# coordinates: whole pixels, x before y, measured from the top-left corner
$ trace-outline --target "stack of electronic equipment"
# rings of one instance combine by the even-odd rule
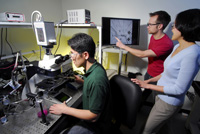
[[[4,12],[2,13],[0,13],[0,21],[5,22],[25,22],[25,18],[24,14],[18,13]]]
[[[68,22],[68,23],[77,24],[90,24],[91,20],[90,11],[86,9],[75,9],[73,10],[67,10]]]

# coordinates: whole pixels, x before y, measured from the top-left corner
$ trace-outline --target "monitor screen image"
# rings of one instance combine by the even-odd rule
[[[40,42],[44,42],[45,38],[44,40],[44,35],[43,28],[35,28],[37,29],[38,39]]]
[[[115,38],[115,37],[119,38],[122,42],[123,44],[128,45],[139,45],[139,39],[140,23],[140,19],[121,18],[120,18],[102,17],[102,44],[103,46],[108,45],[115,45],[117,41]]]

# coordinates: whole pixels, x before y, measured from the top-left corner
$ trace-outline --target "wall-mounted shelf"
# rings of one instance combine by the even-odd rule
[[[56,26],[68,28],[96,28],[98,27],[94,24],[92,23],[90,24],[56,24]]]
[[[27,28],[31,28],[32,26],[32,24],[30,23],[26,23],[22,22],[24,23],[20,22],[0,22],[0,28],[4,28],[15,27],[19,27],[24,28],[22,27]]]
[[[32,23],[17,22],[0,22],[0,27],[32,27]],[[56,24],[55,26],[63,27],[70,28],[74,28],[72,27],[77,28],[81,27],[84,28],[94,28],[98,27],[94,24]]]

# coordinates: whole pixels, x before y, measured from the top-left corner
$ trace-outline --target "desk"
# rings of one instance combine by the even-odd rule
[[[18,114],[14,115],[10,115],[7,117],[8,121],[8,122],[4,124],[0,124],[0,133],[3,134],[49,134],[58,133],[59,130],[58,130],[61,126],[61,124],[69,118],[67,115],[63,115],[61,116],[48,113],[47,118],[48,122],[51,124],[47,125],[41,123],[41,118],[38,118],[37,115],[37,109],[27,104],[25,100],[22,105],[22,102],[18,108],[23,108],[22,112]],[[78,90],[71,89],[65,86],[64,86],[60,88],[62,91],[67,92],[68,95],[72,96],[72,100],[67,103],[67,105],[72,107],[76,107],[81,103],[82,99],[82,89],[78,89]],[[46,97],[44,101],[46,106],[49,107],[55,103],[62,103],[50,97]]]
[[[122,58],[123,54],[126,54],[125,62],[125,66],[126,66],[127,58],[128,51],[118,48],[112,47],[102,47],[102,52],[118,53],[119,53],[119,60],[118,73],[120,76],[121,72]]]

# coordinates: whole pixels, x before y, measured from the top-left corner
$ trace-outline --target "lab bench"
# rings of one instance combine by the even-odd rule
[[[10,113],[5,113],[7,119],[7,123],[1,124],[0,125],[1,134],[49,134],[53,134],[58,133],[63,129],[68,126],[73,122],[73,118],[67,115],[56,115],[49,113],[46,116],[47,123],[42,122],[42,118],[39,118],[38,115],[39,110],[37,106],[34,107],[29,105],[31,104],[25,99],[26,100],[18,100],[20,101],[13,103],[15,104],[13,108],[14,112],[10,111],[8,112]],[[82,101],[82,88],[74,89],[68,87],[67,85],[68,81],[61,86],[59,86],[58,92],[62,92],[72,97],[72,99],[68,102],[67,103],[68,106],[77,108],[78,107],[79,107]],[[43,95],[45,96],[43,100],[43,109],[47,109],[52,105],[58,103],[63,103],[56,99],[51,95]]]

